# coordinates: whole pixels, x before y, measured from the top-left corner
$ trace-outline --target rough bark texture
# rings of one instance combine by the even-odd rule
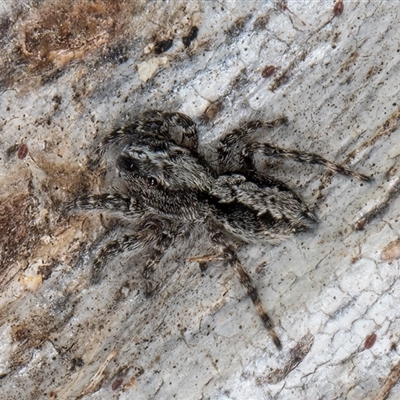
[[[398,399],[400,315],[399,220],[398,197],[400,171],[398,167],[400,108],[398,21],[400,12],[397,2],[265,1],[228,2],[130,1],[4,1],[0,1],[0,188],[0,399],[258,399]],[[169,250],[154,274],[161,285],[152,298],[145,297],[143,280],[137,271],[146,260],[138,254],[111,262],[100,285],[91,285],[88,278],[92,254],[114,222],[94,215],[65,214],[63,206],[80,194],[102,192],[102,172],[89,168],[87,160],[103,136],[151,107],[182,112],[199,122],[201,148],[244,120],[254,117],[269,120],[286,115],[289,124],[267,132],[262,139],[282,147],[310,151],[374,177],[372,184],[325,173],[322,168],[268,159],[271,174],[296,190],[315,211],[320,221],[315,231],[297,235],[275,247],[261,243],[247,247],[239,253],[258,286],[259,293],[276,325],[284,349],[277,351],[232,272],[215,261],[202,273],[180,246]]]

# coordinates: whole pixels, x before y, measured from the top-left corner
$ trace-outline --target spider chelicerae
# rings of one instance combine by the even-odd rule
[[[198,134],[196,124],[187,116],[181,113],[153,110],[144,113],[132,123],[111,133],[101,142],[96,151],[96,165],[112,147],[117,155],[113,160],[120,182],[117,189],[115,184],[107,193],[81,196],[69,204],[68,208],[110,213],[124,220],[124,226],[130,228],[114,240],[109,240],[96,254],[91,272],[92,281],[98,281],[102,270],[108,259],[124,252],[147,252],[147,261],[141,272],[151,288],[151,276],[166,251],[179,240],[193,240],[193,232],[201,230],[215,252],[188,259],[193,262],[199,262],[201,267],[211,260],[222,260],[231,267],[253,303],[256,310],[276,346],[281,349],[281,342],[273,327],[272,322],[261,301],[256,287],[237,255],[237,250],[240,245],[257,242],[278,243],[293,233],[309,229],[316,225],[317,219],[296,193],[282,182],[270,176],[267,171],[256,167],[256,156],[278,157],[310,164],[319,164],[331,171],[366,181],[369,177],[331,162],[318,155],[294,150],[286,150],[268,143],[260,143],[252,139],[257,131],[276,126],[285,122],[285,117],[266,122],[254,120],[243,124],[221,138],[213,150],[212,161],[207,161],[198,150]]]

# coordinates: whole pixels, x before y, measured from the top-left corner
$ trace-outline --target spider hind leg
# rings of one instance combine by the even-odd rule
[[[233,267],[234,272],[240,283],[246,291],[247,294],[251,300],[257,313],[260,317],[271,338],[278,350],[282,349],[281,341],[278,336],[274,329],[274,325],[263,304],[261,300],[257,289],[251,277],[242,264],[236,255],[235,250],[229,247],[225,247],[225,253],[227,262]]]

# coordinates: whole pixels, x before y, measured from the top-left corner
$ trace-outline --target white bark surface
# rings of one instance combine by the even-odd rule
[[[47,40],[44,32],[67,23],[65,11],[57,1],[29,2],[0,2],[1,62],[0,83],[0,180],[1,184],[0,227],[2,231],[0,269],[0,399],[154,399],[399,399],[399,353],[396,348],[400,333],[400,257],[398,192],[399,184],[400,59],[399,30],[400,8],[397,1],[345,1],[343,13],[335,17],[331,0],[278,3],[261,1],[127,2],[115,8],[110,0],[96,10],[96,23],[91,25],[82,15],[92,15],[86,0],[70,6],[76,22],[88,25],[87,36],[65,40],[66,45]],[[267,120],[285,115],[289,124],[264,133],[260,139],[285,147],[316,153],[375,178],[371,184],[340,176],[332,177],[321,167],[271,160],[271,174],[294,188],[315,211],[320,222],[314,231],[297,235],[275,247],[262,243],[242,248],[239,255],[255,280],[283,343],[283,351],[276,350],[232,271],[215,262],[202,274],[197,266],[186,261],[188,254],[199,255],[200,249],[172,248],[155,274],[162,287],[151,299],[144,297],[142,279],[134,267],[145,261],[137,255],[110,262],[107,275],[96,287],[88,282],[93,242],[100,242],[111,222],[94,215],[64,215],[63,206],[79,194],[107,191],[96,172],[86,170],[86,158],[106,133],[152,107],[184,112],[198,122],[202,149],[241,121],[255,117]],[[173,46],[161,54],[154,54],[154,42],[173,38]],[[181,41],[194,25],[199,28],[198,36],[187,49]],[[263,68],[273,65],[277,69],[271,77],[262,77]],[[50,12],[59,10],[56,22],[51,22]],[[23,158],[21,143],[28,147],[28,155]],[[30,27],[37,26],[37,42]]]

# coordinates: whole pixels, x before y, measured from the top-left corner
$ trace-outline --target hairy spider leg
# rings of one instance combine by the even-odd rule
[[[121,213],[124,215],[129,214],[132,209],[132,206],[135,205],[134,198],[118,193],[105,193],[97,195],[88,195],[79,197],[75,200],[66,206],[66,211],[70,211],[74,209],[78,209],[90,211],[108,211],[112,212]]]
[[[281,342],[277,334],[274,329],[274,325],[272,321],[264,307],[259,295],[258,291],[250,275],[245,269],[233,250],[227,247],[225,250],[225,254],[227,254],[227,261],[233,268],[235,274],[239,281],[246,291],[252,302],[258,315],[259,315],[264,325],[272,339],[276,347],[280,350],[282,346]]]
[[[245,148],[242,153],[245,158],[251,158],[257,152],[261,153],[267,156],[277,157],[292,160],[303,163],[312,164],[316,164],[324,166],[328,170],[332,172],[352,177],[366,182],[371,181],[371,177],[334,163],[317,154],[304,152],[296,150],[290,150],[281,148],[268,143],[249,143]]]
[[[96,284],[100,282],[101,278],[101,273],[104,267],[110,256],[114,257],[122,253],[134,251],[142,247],[142,244],[139,235],[125,235],[108,243],[103,247],[97,255],[94,261],[92,266],[90,280],[92,284]]]

